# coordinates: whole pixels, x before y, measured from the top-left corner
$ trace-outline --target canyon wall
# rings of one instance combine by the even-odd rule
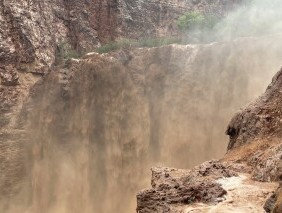
[[[192,11],[196,10],[205,13],[215,14],[221,17],[225,16],[229,12],[238,6],[242,1],[240,0],[231,0],[227,1],[221,0],[212,1],[204,0],[179,0],[175,1],[171,0],[169,1],[159,0],[141,1],[135,0],[130,2],[124,1],[118,1],[119,7],[119,22],[117,31],[120,36],[128,38],[133,38],[137,39],[141,38],[162,37],[170,37],[179,35],[179,30],[177,29],[176,22],[180,15],[188,11]]]
[[[214,13],[223,13],[236,6],[236,1],[217,1],[211,4],[206,1],[159,1],[129,1],[131,2],[112,0],[77,1],[67,0],[50,0],[38,1],[34,0],[24,1],[11,1],[1,0],[0,29],[1,72],[10,70],[4,66],[10,64],[20,71],[24,72],[46,73],[54,63],[56,55],[62,45],[70,45],[75,51],[82,52],[88,52],[103,43],[109,42],[119,38],[136,39],[166,36],[168,37],[177,34],[176,21],[178,17],[186,11],[197,10]]]
[[[164,1],[151,1],[147,2],[133,1],[128,2],[122,1],[108,1],[104,0],[96,1],[72,1],[66,0],[38,1],[34,0],[24,1],[11,1],[1,0],[0,5],[0,64],[1,92],[0,96],[1,110],[1,119],[0,126],[8,128],[10,120],[17,111],[17,108],[21,108],[22,102],[26,97],[30,87],[40,78],[50,72],[58,61],[56,58],[65,57],[64,54],[78,54],[91,51],[101,44],[117,39],[123,38],[132,39],[150,37],[171,36],[178,33],[175,26],[175,21],[183,12],[198,9],[204,11],[218,12],[222,13],[237,2],[230,1],[227,5],[225,1],[218,1],[210,5],[205,1],[179,1],[176,3]],[[67,49],[67,53],[63,53],[64,49]]]
[[[32,207],[30,211],[35,212],[42,208],[49,212],[63,211],[76,212],[79,208],[85,212],[96,210],[106,212],[116,209],[121,212],[131,211],[135,208],[134,195],[139,188],[146,185],[146,173],[152,165],[161,162],[165,165],[189,168],[208,159],[220,157],[226,152],[227,138],[223,134],[227,123],[231,116],[242,104],[248,102],[263,91],[272,75],[280,64],[281,53],[280,48],[281,35],[256,38],[242,38],[232,42],[222,42],[204,45],[173,45],[156,48],[143,48],[100,55],[96,53],[89,53],[82,58],[69,60],[63,67],[58,67],[44,78],[26,74],[25,79],[31,78],[27,82],[33,82],[28,99],[18,111],[19,115],[11,131],[5,132],[6,136],[2,143],[3,174],[1,183],[3,183],[2,190],[10,195],[12,201],[5,198],[1,207],[4,212],[8,209]],[[127,200],[128,205],[119,205]],[[81,193],[79,198],[73,196]],[[22,85],[14,86],[20,89]]]
[[[151,22],[146,24],[150,17],[146,15],[146,20],[140,20],[142,25],[137,22],[140,17],[135,15],[135,6],[137,2],[113,1],[99,0],[101,1],[80,1],[58,0],[38,1],[34,0],[24,1],[11,1],[1,0],[0,5],[0,113],[1,161],[2,166],[7,172],[2,176],[1,189],[6,194],[11,192],[10,190],[6,191],[4,186],[9,186],[16,182],[21,181],[24,176],[23,167],[23,157],[17,150],[22,149],[22,133],[18,127],[17,118],[22,108],[25,101],[30,95],[30,89],[48,73],[53,69],[56,62],[56,58],[62,54],[61,49],[66,47],[78,52],[86,52],[92,50],[101,44],[124,36],[126,25],[121,29],[125,19],[129,17],[136,23],[139,32],[135,32],[138,36],[149,26],[149,28],[157,28],[158,24],[153,17]],[[145,14],[144,10],[153,10],[159,7],[166,2],[153,2],[149,5],[159,5],[156,7],[143,7],[147,2],[143,2],[142,8],[138,6],[138,14]],[[170,4],[166,6],[166,10],[169,14],[173,13],[175,17],[179,16],[185,9],[184,4],[181,8],[181,11]],[[134,36],[126,35],[129,38],[135,38]],[[150,16],[154,13],[150,11]],[[159,10],[154,12],[158,14]],[[134,29],[129,32],[133,33]]]
[[[239,1],[176,1],[80,1],[53,0],[49,1],[9,1],[1,0],[0,23],[0,156],[1,167],[0,186],[1,195],[0,210],[4,212],[37,212],[43,209],[47,212],[91,212],[95,211],[106,212],[115,210],[119,212],[131,212],[135,208],[134,193],[147,184],[146,173],[153,163],[185,168],[189,168],[205,160],[222,156],[227,145],[223,132],[229,119],[238,108],[247,103],[262,92],[270,79],[280,65],[281,53],[281,35],[252,38],[241,38],[234,41],[194,45],[173,45],[149,49],[145,48],[124,50],[104,55],[88,54],[79,59],[73,59],[61,64],[57,60],[63,48],[67,47],[81,53],[91,51],[101,44],[112,40],[126,38],[133,39],[179,35],[174,22],[183,12],[195,9],[223,16],[227,11],[234,8]],[[255,135],[265,123],[272,123],[268,131],[275,135],[278,131],[272,128],[273,122],[279,126],[279,121],[273,118],[272,114],[256,118],[249,118],[248,110],[233,119],[227,131],[231,138],[229,149],[246,143],[245,135]],[[244,118],[255,125],[252,130],[245,131]],[[262,173],[257,172],[257,178],[268,179],[266,172]],[[262,167],[268,169],[267,165],[262,163]]]
[[[104,0],[96,1],[69,1],[64,0],[40,1],[33,0],[25,1],[11,1],[1,0],[0,5],[0,83],[1,90],[0,99],[0,104],[1,118],[0,122],[1,132],[5,132],[10,131],[15,124],[14,121],[17,114],[27,96],[31,87],[39,80],[53,69],[59,58],[64,57],[63,49],[77,54],[91,51],[101,44],[117,39],[124,38],[132,39],[149,37],[172,36],[178,33],[175,25],[175,21],[184,11],[195,10],[199,10],[223,14],[227,10],[231,9],[239,2],[233,1],[217,1],[210,5],[207,1],[178,1],[177,3],[164,1],[132,1],[128,2],[122,1],[108,1]]]

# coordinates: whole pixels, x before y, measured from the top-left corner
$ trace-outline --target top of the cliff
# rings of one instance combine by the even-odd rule
[[[14,66],[17,70],[36,73],[47,73],[54,63],[57,56],[65,53],[59,52],[67,50],[69,57],[75,57],[79,55],[83,52],[88,52],[94,49],[102,43],[106,43],[119,39],[132,39],[164,37],[171,37],[177,35],[178,31],[176,25],[176,21],[179,16],[188,11],[195,10],[212,13],[223,14],[227,11],[231,10],[237,1],[229,1],[219,0],[212,3],[206,0],[189,1],[185,0],[173,1],[141,1],[137,0],[131,1],[111,1],[107,0],[91,1],[66,1],[58,0],[50,2],[48,1],[13,1],[2,1],[0,15],[0,54],[1,68],[10,65]]]

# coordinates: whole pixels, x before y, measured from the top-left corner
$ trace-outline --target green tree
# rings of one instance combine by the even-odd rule
[[[215,29],[214,31],[215,25],[219,22],[219,18],[217,16],[210,14],[203,14],[197,11],[193,11],[191,12],[187,12],[178,18],[177,23],[178,28],[182,31],[183,35],[182,34],[182,39],[184,43],[189,42],[187,43],[202,42],[209,42],[213,40],[214,40],[215,36]]]
[[[178,26],[180,30],[184,31],[191,30],[200,29],[204,26],[205,22],[205,16],[200,13],[201,12],[195,11],[191,11],[193,12],[187,12],[183,15],[178,18],[177,23]]]

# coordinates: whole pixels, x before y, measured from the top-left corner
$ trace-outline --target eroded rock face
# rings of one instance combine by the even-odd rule
[[[282,211],[281,206],[282,208],[282,204],[281,195],[282,197],[281,184],[280,186],[276,191],[275,193],[274,193],[269,197],[264,205],[264,210],[268,213],[278,213]]]
[[[198,10],[207,13],[215,14],[219,16],[224,16],[228,12],[236,7],[242,1],[238,0],[229,0],[231,1],[218,0],[214,1],[202,0],[195,1],[179,0],[176,1],[172,0],[167,1],[163,0],[159,1],[160,0],[146,1],[141,0],[127,1],[123,1],[119,0],[117,4],[119,5],[119,16],[120,24],[118,30],[118,34],[123,37],[130,38],[141,39],[139,38],[162,37],[167,37],[176,36],[179,34],[178,30],[176,26],[176,21],[180,15],[188,11]]]
[[[55,54],[57,46],[61,43],[66,42],[70,43],[77,51],[87,50],[91,49],[99,44],[99,40],[96,31],[92,25],[89,15],[94,13],[94,9],[85,2],[56,0],[58,1],[8,1],[2,0],[0,17],[1,25],[0,29],[1,59],[2,64],[9,64],[14,66],[19,70],[28,72],[43,73],[47,73],[53,64],[56,56]]]
[[[175,32],[175,19],[185,11],[197,9],[208,12],[224,11],[232,8],[237,2],[232,0],[227,4],[222,1],[218,1],[213,4],[208,4],[205,0],[192,3],[188,1],[169,2],[165,1],[133,1],[127,2],[122,0],[118,1],[106,0],[84,1],[47,0],[41,1],[32,0],[26,1],[13,1],[1,0],[0,5],[0,84],[2,93],[0,95],[1,112],[3,112],[0,124],[2,126],[9,124],[10,117],[16,119],[13,115],[18,114],[18,110],[27,96],[30,89],[41,77],[49,73],[53,68],[56,57],[60,55],[60,50],[66,45],[71,47],[79,53],[91,51],[102,43],[121,38],[125,38],[130,39],[146,37],[156,37],[164,35],[169,36]]]
[[[246,161],[248,165],[253,168],[252,175],[254,179],[262,181],[277,181],[281,182],[282,172],[281,129],[282,128],[281,121],[282,114],[281,113],[281,104],[282,98],[281,94],[282,80],[282,71],[280,70],[273,78],[265,93],[255,101],[235,115],[231,121],[226,132],[230,137],[228,148],[231,151],[226,155],[233,155],[233,160],[240,161]],[[266,212],[281,212],[281,187],[276,190],[276,191],[265,203],[264,208]]]
[[[281,97],[281,71],[279,71],[274,77],[271,83],[264,94],[248,106],[243,109],[234,116],[230,123],[226,132],[230,137],[230,141],[228,147],[229,151],[225,157],[227,165],[233,165],[236,163],[244,163],[239,172],[249,173],[252,179],[259,181],[281,181],[281,161],[282,157],[281,148]],[[140,212],[160,212],[164,211],[171,212],[181,212],[181,210],[175,210],[171,202],[165,200],[172,195],[177,197],[178,192],[164,192],[162,187],[158,193],[157,184],[152,184],[153,189],[146,190],[137,195],[138,204],[141,205]],[[265,205],[265,209],[270,212],[279,212],[281,205],[281,189],[278,189],[269,199]],[[260,205],[265,201],[267,197],[271,195],[271,190],[267,192],[260,201]],[[249,211],[248,208],[253,209],[259,208],[262,210],[259,206],[247,207],[240,210],[243,212]],[[173,188],[176,184],[168,178],[168,182],[166,184]],[[219,209],[225,205],[224,203],[215,206]],[[204,209],[207,207],[198,207],[199,211]],[[153,171],[153,183],[156,177]],[[182,193],[179,198],[184,196]],[[276,188],[273,185],[272,190]]]
[[[48,74],[56,61],[56,57],[60,56],[61,50],[65,45],[72,48],[79,53],[91,51],[102,43],[121,38],[125,38],[130,39],[146,37],[156,37],[164,35],[169,36],[175,32],[175,19],[185,11],[197,9],[208,12],[224,11],[236,4],[236,1],[231,1],[227,4],[222,1],[218,1],[213,4],[208,4],[205,0],[192,3],[188,1],[169,2],[165,1],[121,1],[106,0],[84,1],[47,0],[41,1],[32,0],[26,1],[13,1],[1,0],[0,6],[0,86],[3,93],[1,93],[0,102],[5,109],[5,114],[17,114],[15,109],[21,108],[22,103],[32,85],[44,75]],[[2,123],[8,124],[8,120],[3,113]],[[30,75],[25,73],[32,73],[35,75]]]
[[[233,117],[230,123],[226,132],[230,137],[230,141],[228,147],[230,149],[252,141],[257,138],[261,139],[268,138],[281,138],[282,117],[280,104],[282,97],[281,93],[282,77],[282,71],[279,71],[274,77],[271,84],[268,87],[264,95],[259,98]]]
[[[42,1],[31,0],[29,1],[10,1],[2,0],[0,3],[1,7],[0,16],[0,59],[1,63],[13,65],[18,69],[30,72],[43,73],[48,72],[55,59],[55,54],[57,47],[65,43],[69,43],[77,52],[84,52],[92,50],[100,44],[119,38],[136,39],[151,37],[170,36],[177,31],[175,25],[175,21],[183,12],[197,9],[214,13],[223,13],[227,11],[236,4],[231,0],[228,4],[221,0],[211,4],[204,0],[196,3],[181,0],[177,2],[157,1],[132,1],[128,2],[121,0],[69,1],[62,0]]]

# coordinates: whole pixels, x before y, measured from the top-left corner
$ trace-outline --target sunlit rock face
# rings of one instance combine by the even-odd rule
[[[133,212],[136,206],[134,194],[141,187],[145,187],[148,168],[161,162],[169,166],[189,168],[208,159],[219,157],[226,151],[227,140],[224,134],[225,127],[235,110],[262,92],[279,66],[281,55],[281,36],[246,38],[227,43],[215,43],[207,45],[173,45],[157,48],[122,51],[106,55],[88,54],[81,59],[68,61],[64,67],[59,67],[40,80],[31,79],[27,82],[36,83],[30,91],[28,100],[23,102],[23,107],[19,109],[20,114],[12,131],[23,134],[11,139],[2,141],[3,151],[1,157],[5,160],[3,164],[2,188],[10,193],[11,200],[3,199],[1,207],[4,212],[27,209],[33,213],[43,209],[47,212],[91,212],[95,211],[104,212],[115,210],[119,212]],[[13,148],[13,155],[8,154]],[[122,205],[125,201],[129,205]]]

